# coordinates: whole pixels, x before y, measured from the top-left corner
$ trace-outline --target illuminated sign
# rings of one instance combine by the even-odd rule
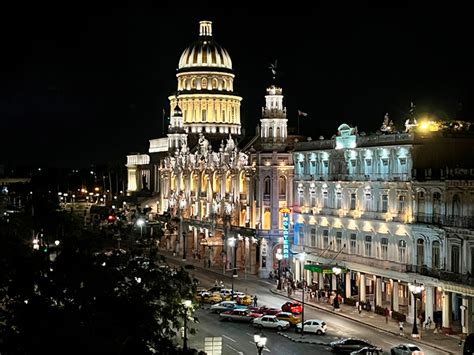
[[[283,258],[288,259],[289,257],[289,227],[289,214],[291,213],[291,209],[287,208],[281,208],[279,213],[282,213],[283,231]]]

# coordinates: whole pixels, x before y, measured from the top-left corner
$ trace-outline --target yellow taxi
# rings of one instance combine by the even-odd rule
[[[252,296],[246,294],[242,292],[236,291],[235,291],[233,297],[231,294],[229,295],[224,296],[224,300],[230,301],[231,300],[235,301],[238,303],[236,304],[248,306],[252,305],[253,301]]]
[[[214,304],[222,302],[223,300],[220,294],[218,293],[212,293],[205,291],[200,293],[195,296],[196,301],[202,303],[207,303]]]
[[[287,321],[291,324],[289,325],[295,325],[301,322],[301,319],[290,312],[279,312],[276,316],[277,319]]]

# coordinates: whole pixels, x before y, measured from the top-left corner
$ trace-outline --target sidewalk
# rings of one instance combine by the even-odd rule
[[[407,322],[404,323],[404,338],[401,337],[397,320],[388,319],[388,325],[384,316],[363,310],[360,315],[356,307],[340,304],[340,311],[336,312],[341,316],[377,329],[394,334],[400,337],[400,343],[417,343],[435,348],[440,351],[450,354],[458,354],[462,353],[462,346],[459,346],[459,335],[448,335],[441,333],[434,333],[434,330],[427,330],[417,327],[422,338],[414,340],[411,336],[411,332],[413,325]],[[307,299],[305,293],[305,304],[328,312],[335,313],[331,304],[319,302],[313,299]],[[301,302],[301,291],[298,290],[288,298]],[[286,291],[282,291],[272,288],[271,292],[288,297]]]

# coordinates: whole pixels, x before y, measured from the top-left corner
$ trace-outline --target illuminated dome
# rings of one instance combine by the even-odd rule
[[[184,50],[180,58],[178,68],[180,70],[187,69],[210,68],[220,68],[232,70],[232,62],[228,53],[225,49],[215,42],[212,36],[212,22],[208,21],[200,21],[200,30],[199,39],[197,40]]]

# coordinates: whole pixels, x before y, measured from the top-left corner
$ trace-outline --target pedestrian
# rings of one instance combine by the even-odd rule
[[[215,282],[215,286],[218,286],[218,280],[216,278]]]
[[[361,302],[358,302],[358,312],[360,316],[362,310],[362,306]]]
[[[212,267],[211,266],[211,261],[212,260],[208,259],[208,268]]]
[[[258,306],[258,299],[257,295],[254,295],[253,300],[253,306],[256,307]]]
[[[402,320],[401,322],[400,320],[399,325],[400,336],[404,336],[404,331],[403,327],[404,327]]]
[[[388,324],[388,321],[390,312],[387,307],[385,307],[384,312],[385,317],[386,321],[386,324]]]
[[[429,329],[431,326],[432,322],[430,317],[429,315],[424,325],[425,330],[426,329]]]

